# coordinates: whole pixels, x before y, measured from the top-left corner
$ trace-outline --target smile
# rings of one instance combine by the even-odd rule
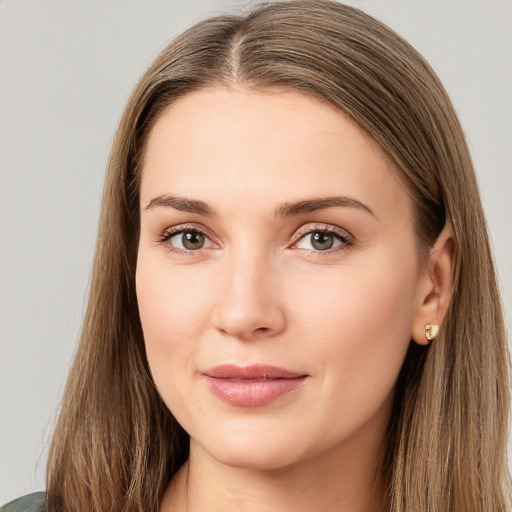
[[[210,391],[220,399],[232,405],[244,407],[255,407],[265,405],[290,392],[297,390],[308,376],[280,368],[271,366],[256,365],[243,367],[232,365],[222,365],[206,370],[203,374]]]

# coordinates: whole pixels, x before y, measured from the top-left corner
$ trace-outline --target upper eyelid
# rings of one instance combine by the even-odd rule
[[[163,231],[162,236],[169,234],[175,235],[183,232],[192,231],[198,232],[210,238],[215,238],[212,232],[208,229],[201,225],[197,225],[193,223],[189,223],[185,224],[182,224],[174,226],[170,226]]]
[[[311,233],[318,232],[326,232],[335,234],[351,240],[355,240],[355,237],[347,230],[338,226],[333,225],[325,223],[314,223],[313,226],[309,225],[309,227],[303,226],[297,230],[294,234],[293,238],[302,237]]]
[[[292,238],[299,235],[302,235],[317,231],[325,231],[337,233],[345,233],[349,238],[354,236],[347,230],[338,226],[333,225],[326,223],[309,223],[304,225],[303,225],[294,231]],[[210,236],[215,236],[209,229],[202,225],[194,223],[187,223],[183,224],[167,227],[163,232],[164,234],[168,232],[179,233],[185,231],[198,231]]]

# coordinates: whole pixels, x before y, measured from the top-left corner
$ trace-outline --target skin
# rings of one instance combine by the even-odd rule
[[[439,237],[426,266],[421,266],[413,228],[411,199],[397,177],[397,170],[378,144],[333,106],[300,93],[280,90],[248,91],[241,88],[210,88],[188,94],[170,106],[152,128],[145,153],[140,192],[141,228],[136,279],[138,301],[149,363],[156,384],[167,406],[191,437],[191,457],[169,486],[160,510],[229,511],[384,511],[383,485],[378,468],[391,411],[394,385],[411,339],[425,344],[424,327],[427,322],[441,323],[449,301],[452,235],[447,227]],[[204,383],[204,370],[225,362],[242,366],[258,363],[277,366],[308,375],[299,388],[261,407],[241,407],[221,401]],[[280,216],[275,211],[288,203],[343,195],[360,203]],[[195,229],[204,232],[203,247],[183,252],[183,233],[169,235],[168,230]],[[154,199],[171,196],[205,202],[214,213],[181,211],[179,203]],[[336,229],[331,250],[319,250],[311,236],[320,229]]]

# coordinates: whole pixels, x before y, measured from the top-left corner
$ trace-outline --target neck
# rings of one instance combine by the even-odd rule
[[[204,512],[221,509],[225,512],[309,512],[316,509],[325,512],[384,512],[385,508],[385,485],[379,466],[381,446],[375,446],[375,457],[361,457],[361,451],[355,450],[353,446],[340,448],[294,464],[288,467],[268,470],[241,468],[227,465],[214,459],[192,440],[189,459],[172,481],[162,503],[161,512]],[[364,454],[368,455],[367,446]]]

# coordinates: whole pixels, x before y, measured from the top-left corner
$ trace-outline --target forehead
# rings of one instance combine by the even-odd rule
[[[265,207],[286,200],[297,200],[313,196],[353,195],[362,201],[370,201],[381,210],[401,208],[409,211],[411,207],[406,193],[399,181],[396,168],[391,160],[375,141],[338,109],[324,101],[298,92],[279,90],[250,91],[242,89],[212,88],[189,93],[172,104],[159,118],[149,136],[142,168],[141,203],[163,193],[190,196],[221,206],[233,199],[243,197],[245,201],[236,208]]]

